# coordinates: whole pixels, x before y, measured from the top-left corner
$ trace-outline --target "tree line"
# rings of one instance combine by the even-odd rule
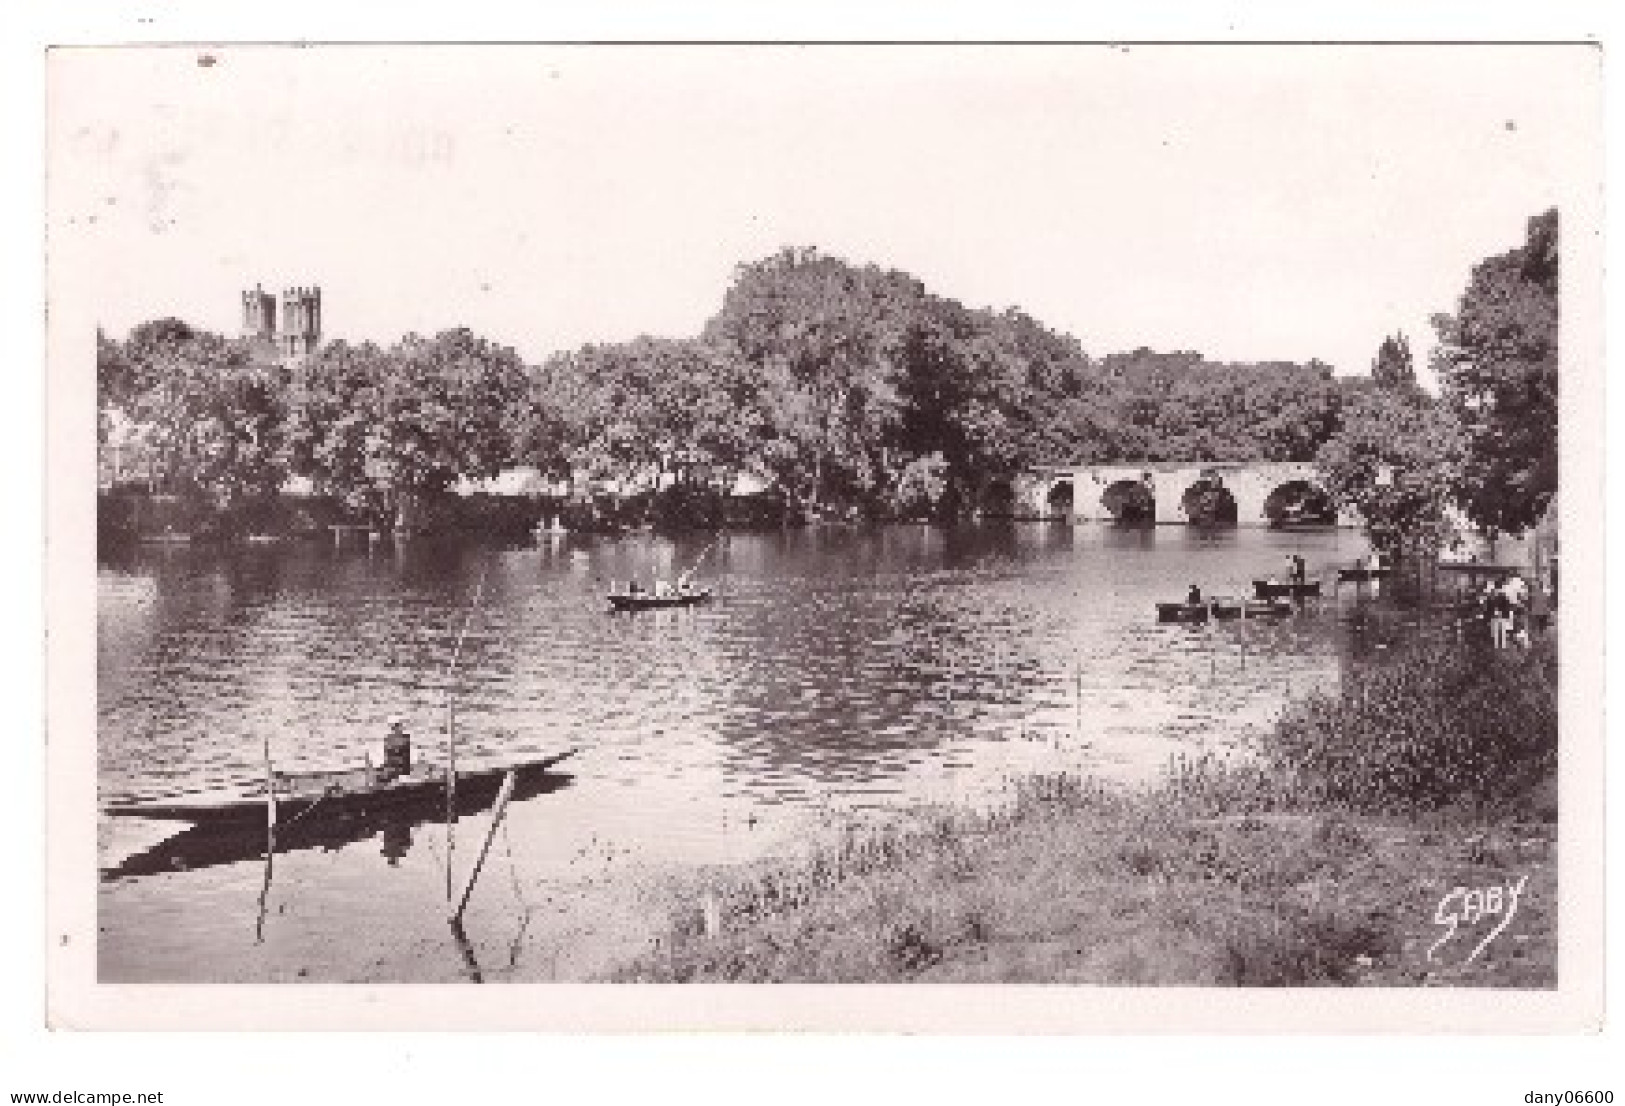
[[[1517,349],[1502,349],[1493,308],[1533,273],[1524,260],[1490,259],[1476,269],[1461,311],[1440,324],[1448,349],[1436,367],[1447,385],[1441,401],[1416,387],[1402,340],[1387,342],[1372,378],[1338,378],[1319,362],[1219,363],[1195,353],[1140,350],[1093,358],[1078,343],[1019,310],[971,309],[898,270],[856,265],[813,249],[792,249],[739,267],[718,310],[697,336],[592,344],[528,365],[511,349],[460,328],[391,344],[329,342],[300,364],[282,364],[245,340],[224,338],[170,318],[143,324],[122,341],[98,336],[98,396],[102,442],[136,452],[150,487],[203,502],[223,517],[278,494],[290,477],[303,477],[359,518],[386,525],[414,503],[520,465],[581,491],[597,487],[662,489],[652,507],[667,525],[708,524],[711,504],[747,474],[766,484],[788,517],[963,517],[985,504],[991,488],[1040,463],[1150,460],[1324,460],[1332,490],[1385,526],[1411,509],[1411,475],[1507,530],[1529,515],[1508,496],[1542,493],[1519,460],[1541,446],[1540,427],[1508,437],[1504,417],[1539,391]],[[1550,277],[1555,281],[1556,215],[1550,214]]]

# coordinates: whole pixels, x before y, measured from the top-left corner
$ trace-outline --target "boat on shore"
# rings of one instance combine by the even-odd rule
[[[1261,600],[1269,600],[1281,598],[1296,598],[1317,597],[1321,596],[1321,582],[1317,580],[1298,582],[1260,579],[1253,581],[1256,597]]]
[[[661,609],[690,607],[709,602],[714,595],[709,588],[683,590],[664,595],[652,592],[623,592],[611,593],[607,597],[613,610],[630,612]]]
[[[272,785],[278,827],[307,816],[327,818],[359,817],[383,810],[444,804],[447,784],[443,769],[426,764],[387,782],[379,782],[377,770],[369,767],[307,772],[273,772]],[[172,797],[110,804],[105,811],[113,816],[189,822],[201,827],[266,827],[268,807],[264,780],[238,786]],[[512,764],[476,767],[457,773],[455,790],[459,803],[493,799],[504,777],[510,770],[521,776],[539,776],[576,753],[575,748],[548,756]]]
[[[1158,623],[1202,623],[1208,621],[1210,610],[1206,603],[1156,603]]]

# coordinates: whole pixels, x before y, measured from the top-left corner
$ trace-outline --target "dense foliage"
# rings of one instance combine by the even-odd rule
[[[1418,386],[1408,340],[1402,332],[1383,339],[1372,365],[1371,378],[1374,385],[1385,390],[1401,392],[1412,391]]]
[[[1389,554],[1407,556],[1432,554],[1445,544],[1453,530],[1449,512],[1461,483],[1466,446],[1461,429],[1449,409],[1420,391],[1398,392],[1374,388],[1345,407],[1340,431],[1322,446],[1317,460],[1322,482],[1333,499],[1353,507],[1365,524],[1368,537],[1377,548]]]
[[[1439,315],[1434,321],[1441,341],[1434,360],[1448,404],[1465,429],[1469,447],[1462,489],[1462,507],[1472,522],[1493,532],[1520,532],[1535,524],[1556,492],[1558,471],[1559,214],[1554,209],[1530,220],[1524,245],[1475,265],[1455,316]]]
[[[1344,407],[1341,428],[1321,446],[1317,459],[1327,491],[1360,514],[1373,543],[1388,551],[1411,555],[1435,553],[1453,532],[1452,509],[1458,507],[1469,523],[1491,534],[1523,532],[1534,524],[1549,505],[1557,487],[1558,411],[1557,321],[1558,297],[1557,212],[1551,211],[1530,221],[1526,245],[1475,265],[1457,315],[1434,318],[1441,342],[1432,362],[1444,389],[1438,400],[1417,386],[1408,343],[1401,334],[1384,339],[1373,363],[1371,385]]]
[[[1512,460],[1528,451],[1526,388],[1505,382],[1511,362],[1482,354],[1488,291],[1511,279],[1501,258],[1482,265],[1451,333],[1462,352],[1448,370],[1450,404],[1441,406],[1416,387],[1404,338],[1386,340],[1373,368],[1379,381],[1336,379],[1323,363],[1215,363],[1193,352],[1139,350],[1093,359],[1077,343],[1018,310],[978,310],[931,292],[908,274],[805,250],[788,250],[740,267],[716,314],[696,337],[590,345],[527,367],[512,351],[461,329],[382,346],[334,341],[293,369],[252,343],[206,334],[173,319],[143,325],[122,342],[100,338],[97,357],[103,438],[139,439],[152,486],[222,504],[273,491],[291,476],[306,477],[362,518],[399,521],[415,502],[512,466],[531,466],[579,496],[641,496],[652,520],[671,526],[712,524],[718,500],[747,479],[768,487],[794,516],[958,517],[994,501],[1015,475],[1042,463],[1183,460],[1322,460],[1333,493],[1364,511],[1375,529],[1408,535],[1431,527],[1458,488],[1485,500],[1493,489],[1530,483]],[[1470,411],[1471,464],[1459,457],[1461,411]],[[1514,265],[1519,281],[1546,271],[1525,258]]]

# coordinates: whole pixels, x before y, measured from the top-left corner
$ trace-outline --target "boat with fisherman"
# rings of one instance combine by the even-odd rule
[[[609,593],[607,599],[613,611],[629,612],[692,607],[709,602],[713,597],[713,589],[693,585],[690,580],[716,544],[717,539],[713,539],[689,568],[680,574],[674,584],[664,580],[656,580],[651,588],[646,588],[636,580],[629,581],[624,589]]]
[[[662,609],[692,607],[708,602],[714,597],[711,589],[680,586],[667,591],[638,589],[612,593],[607,598],[613,610],[630,612]]]
[[[393,778],[369,763],[359,767],[303,772],[275,771],[271,773],[276,825],[286,825],[309,816],[336,819],[365,816],[387,809],[445,805],[448,775],[442,766],[422,763]],[[107,813],[113,816],[182,821],[208,827],[265,826],[269,815],[266,782],[262,779],[231,786],[165,797],[108,804]],[[538,778],[576,753],[574,748],[519,762],[457,769],[455,791],[459,803],[494,798],[504,776],[511,771],[522,777]]]
[[[402,781],[366,795],[330,796],[324,802],[297,807],[280,801],[278,821],[273,828],[277,852],[317,849],[331,851],[372,839],[381,839],[385,858],[397,858],[411,846],[413,831],[426,824],[443,822],[448,811],[444,775],[437,771],[430,777]],[[200,796],[179,797],[148,803],[128,803],[114,807],[119,815],[191,822],[177,832],[102,869],[102,879],[112,880],[238,863],[262,857],[267,849],[266,806],[261,791],[238,816],[228,807]],[[573,776],[557,767],[568,754],[525,761],[497,769],[478,768],[459,777],[452,796],[452,809],[459,819],[491,810],[500,790],[500,780],[509,770],[515,774],[514,802],[536,798],[571,786]]]

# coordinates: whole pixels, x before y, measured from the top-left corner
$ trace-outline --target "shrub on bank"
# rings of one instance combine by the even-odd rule
[[[1291,706],[1265,743],[1264,754],[1269,765],[1283,774],[1302,805],[1330,805],[1373,814],[1415,814],[1452,809],[1488,814],[1551,815],[1550,788],[1557,765],[1557,682],[1555,645],[1543,640],[1530,649],[1495,650],[1448,640],[1421,640],[1406,647],[1389,660],[1352,671],[1338,695],[1316,694]]]

